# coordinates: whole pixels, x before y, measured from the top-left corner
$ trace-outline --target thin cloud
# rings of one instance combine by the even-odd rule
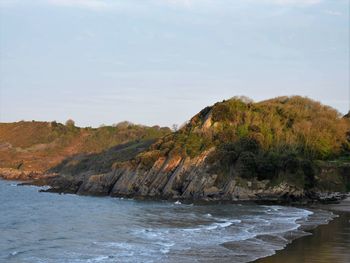
[[[19,4],[19,1],[17,0],[0,0],[0,7],[12,6],[15,5]]]
[[[107,2],[102,0],[48,0],[48,3],[54,5],[58,6],[75,7],[91,9],[95,10],[99,10],[107,8],[109,6]]]
[[[291,5],[313,5],[321,3],[324,0],[250,0],[250,2],[263,3],[286,6]],[[175,5],[188,7],[193,5],[196,3],[200,3],[204,1],[205,0],[157,0],[160,2]],[[215,5],[216,1],[212,0],[208,0],[205,2],[210,2]]]
[[[341,12],[330,10],[326,10],[325,13],[332,16],[342,16],[343,14]]]
[[[0,0],[0,6],[13,6],[19,4],[33,4],[44,3],[57,6],[66,7],[85,8],[83,9],[99,10],[112,9],[126,5],[127,5],[136,1],[126,0],[122,1],[118,0],[56,0],[39,0],[35,1],[31,0],[22,1],[16,0]],[[142,1],[137,1],[137,4],[155,4],[175,6],[182,8],[192,8],[198,5],[202,5],[207,4],[215,5],[219,2],[223,3],[226,1],[210,0],[144,0]],[[285,6],[308,6],[318,4],[324,0],[242,0],[249,2],[253,4],[255,3],[257,4],[261,3],[274,5]]]
[[[165,2],[169,3],[167,4],[176,5],[188,7],[192,5],[193,4],[193,0],[166,0]]]
[[[195,5],[199,4],[203,4],[206,2],[211,2],[211,0],[151,0],[151,3],[162,6],[163,5],[169,6],[172,7],[189,9],[194,7]]]
[[[58,6],[74,7],[91,9],[95,10],[108,9],[114,8],[117,6],[119,7],[125,5],[128,0],[125,0],[126,2],[114,0],[115,1],[105,0],[44,0],[50,4]],[[137,5],[142,4],[152,4],[154,3],[172,5],[172,6],[187,7],[185,8],[192,7],[196,3],[200,3],[205,0],[143,0],[142,2],[136,3]],[[136,1],[130,1],[131,3]]]
[[[321,0],[265,0],[262,2],[273,4],[285,6],[296,5],[302,6],[313,5],[321,3]]]

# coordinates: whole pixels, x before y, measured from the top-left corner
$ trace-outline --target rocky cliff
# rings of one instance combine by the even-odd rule
[[[52,188],[48,191],[87,195],[148,198],[186,200],[215,200],[240,201],[244,200],[290,202],[307,202],[317,200],[336,200],[339,196],[332,194],[336,192],[343,193],[347,191],[346,187],[350,180],[350,164],[344,164],[340,166],[331,166],[327,163],[324,167],[320,168],[317,180],[317,186],[312,189],[306,189],[292,181],[284,180],[278,181],[251,179],[244,179],[238,176],[222,178],[218,174],[210,172],[211,168],[206,159],[211,152],[204,152],[199,156],[192,158],[171,157],[158,159],[150,170],[145,170],[141,165],[137,167],[127,166],[115,168],[108,172],[102,173],[87,172],[76,175],[62,174],[57,177],[50,178],[47,182]]]
[[[347,133],[350,129],[350,123],[334,110],[311,100],[299,97],[284,97],[255,104],[243,98],[236,98],[205,108],[178,131],[163,137],[150,145],[139,148],[131,154],[123,155],[123,148],[111,153],[115,157],[105,166],[106,162],[98,164],[102,157],[96,156],[93,162],[88,158],[84,160],[73,159],[52,170],[60,175],[42,182],[53,186],[49,191],[93,195],[127,196],[131,197],[196,200],[257,200],[286,202],[293,201],[331,200],[340,197],[333,192],[345,192],[350,190],[349,178],[350,174],[349,147]]]

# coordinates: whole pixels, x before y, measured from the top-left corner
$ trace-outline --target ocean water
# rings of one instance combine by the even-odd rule
[[[105,197],[101,198],[72,195],[63,195],[38,192],[39,188],[30,186],[18,186],[13,182],[0,180],[0,262],[41,263],[124,262],[247,262],[270,255],[283,248],[293,239],[308,234],[300,229],[328,222],[333,216],[331,212],[306,210],[293,207],[248,205],[249,204],[197,205],[157,201],[138,201]]]

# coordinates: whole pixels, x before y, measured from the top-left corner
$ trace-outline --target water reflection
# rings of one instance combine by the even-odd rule
[[[335,212],[340,216],[335,219],[329,224],[320,226],[311,232],[314,234],[297,240],[296,240],[284,250],[280,251],[275,255],[267,258],[256,261],[256,263],[301,263],[350,263],[350,213],[342,212]]]

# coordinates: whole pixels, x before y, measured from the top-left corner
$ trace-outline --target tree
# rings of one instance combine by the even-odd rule
[[[172,128],[175,133],[178,129],[178,125],[177,124],[174,124],[173,123]]]
[[[75,127],[75,123],[74,120],[70,119],[68,119],[65,123],[66,126],[69,127]]]

